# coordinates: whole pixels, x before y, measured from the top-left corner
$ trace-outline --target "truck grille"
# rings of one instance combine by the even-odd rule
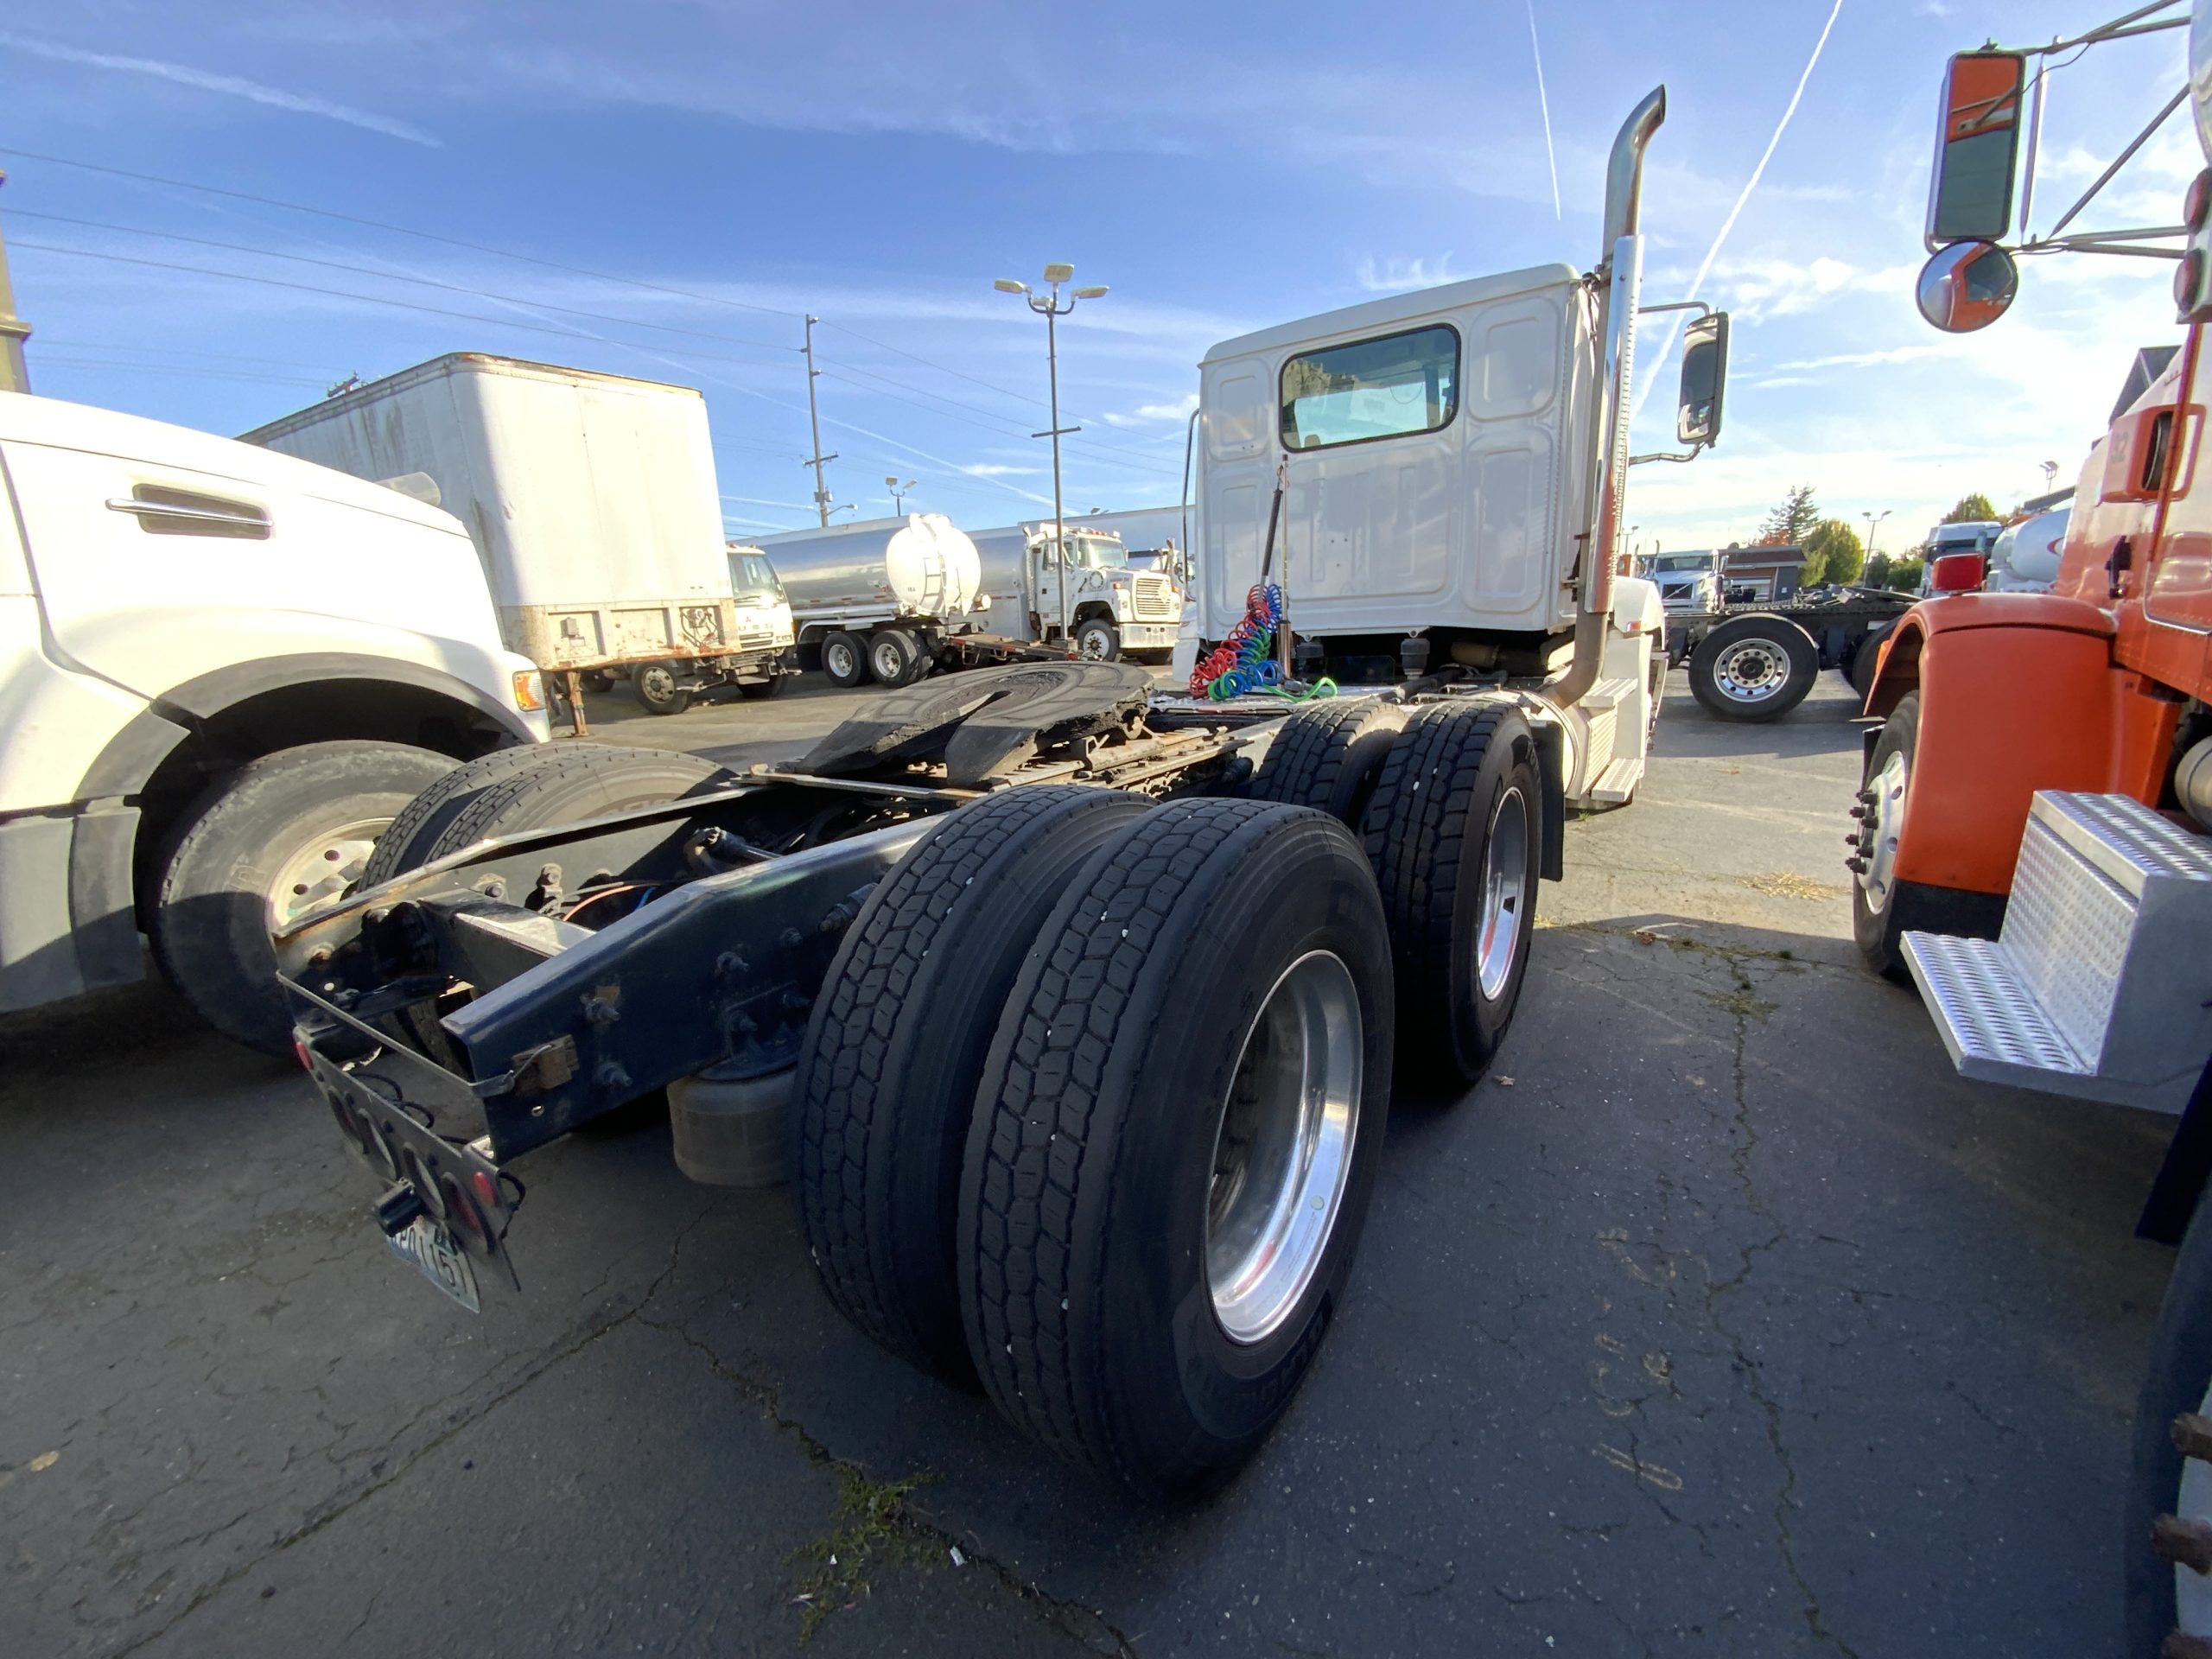
[[[749,631],[741,630],[735,634],[732,650],[742,652],[769,650],[778,644],[778,635],[772,630]]]
[[[1133,613],[1138,620],[1160,621],[1179,620],[1181,608],[1168,578],[1155,575],[1140,575],[1134,579]]]

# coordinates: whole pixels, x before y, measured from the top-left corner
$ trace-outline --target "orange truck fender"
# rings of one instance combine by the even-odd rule
[[[2124,793],[2156,807],[2181,709],[2174,696],[2113,661],[2114,624],[2109,613],[2085,601],[2045,594],[1985,594],[1941,598],[1916,605],[1885,638],[1865,707],[1867,716],[1885,721],[1909,693],[1918,692],[1918,731],[1895,869],[1900,880],[1994,895],[2008,893],[2032,796],[2043,788]]]

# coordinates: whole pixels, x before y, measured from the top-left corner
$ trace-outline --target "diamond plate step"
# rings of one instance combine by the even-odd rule
[[[2182,1109],[2212,1046],[2212,845],[2127,797],[2044,791],[2032,801],[2000,939],[1992,942],[1910,932],[1902,950],[1959,1071],[1967,1076],[2174,1113]]]

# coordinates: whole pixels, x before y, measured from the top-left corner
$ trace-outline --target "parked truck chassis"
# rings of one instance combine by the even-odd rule
[[[1914,602],[1912,595],[1855,587],[1827,599],[1804,599],[1794,603],[1730,606],[1706,613],[1669,613],[1667,617],[1667,658],[1670,667],[1688,666],[1692,691],[1704,709],[1719,719],[1750,722],[1771,721],[1789,713],[1808,694],[1821,669],[1834,669],[1862,696],[1871,683],[1881,641]]]
[[[1560,872],[1561,731],[1538,697],[1478,686],[1328,699],[1266,721],[1152,714],[1147,675],[1117,664],[1052,663],[987,671],[891,693],[791,767],[721,776],[691,796],[472,842],[296,925],[276,944],[297,1016],[296,1046],[350,1148],[382,1186],[374,1217],[393,1247],[456,1300],[476,1307],[481,1276],[509,1279],[520,1158],[591,1121],[668,1088],[677,1162],[696,1179],[752,1185],[791,1174],[810,1251],[834,1302],[878,1341],[937,1373],[982,1382],[1009,1417],[1054,1450],[1147,1491],[1205,1484],[1250,1452],[1295,1388],[1341,1294],[1397,1069],[1462,1086],[1482,1072],[1512,1015],[1532,934],[1535,880]],[[1110,1354],[1065,1335],[1105,1417],[1044,1417],[1030,1367],[1045,1299],[1112,1327]],[[622,771],[626,752],[555,752],[441,784],[404,821],[416,827],[467,801],[528,796],[537,767]],[[1157,1273],[1211,1294],[1211,1322],[1147,1322]],[[1116,1176],[1114,1223],[1085,1185],[1127,1145],[1156,1147]],[[1163,1205],[1156,1225],[1198,1230],[1164,1262],[1128,1205]],[[1187,1439],[1152,1441],[1131,1426],[1184,1421]],[[959,1256],[944,1218],[959,1180]],[[1045,1282],[1080,1258],[1093,1280]]]

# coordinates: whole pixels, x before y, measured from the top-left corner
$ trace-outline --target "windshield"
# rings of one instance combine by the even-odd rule
[[[1126,550],[1117,537],[1105,537],[1077,534],[1068,537],[1067,547],[1071,563],[1083,569],[1103,569],[1125,568],[1128,563]]]
[[[1653,562],[1652,569],[1661,573],[1700,572],[1713,569],[1715,562],[1712,554],[1685,554],[1671,556],[1661,556]]]
[[[733,594],[737,602],[757,604],[782,599],[782,588],[767,558],[760,553],[729,553],[728,561]]]

